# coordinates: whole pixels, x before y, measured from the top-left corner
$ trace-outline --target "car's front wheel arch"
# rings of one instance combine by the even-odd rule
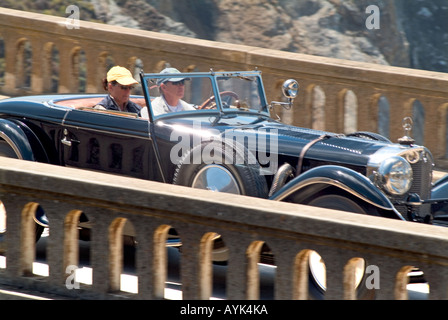
[[[338,210],[355,213],[362,214],[381,216],[381,210],[377,207],[354,195],[349,192],[334,186],[320,186],[320,191],[305,199],[301,199],[299,203],[303,204],[323,208]],[[293,196],[291,201],[298,203]]]

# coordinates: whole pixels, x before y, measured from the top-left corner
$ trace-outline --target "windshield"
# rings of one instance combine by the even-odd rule
[[[216,78],[222,102],[223,111],[226,111],[234,109],[244,111],[257,111],[255,112],[266,111],[265,106],[261,98],[262,96],[260,92],[260,78],[255,76],[221,76]]]
[[[255,72],[237,73],[226,73],[222,72],[216,73],[182,73],[160,74],[146,74],[144,80],[145,85],[145,90],[148,94],[151,106],[151,111],[154,118],[161,116],[180,112],[184,113],[203,112],[212,112],[214,111],[222,113],[243,111],[241,112],[267,112],[266,105],[260,77]],[[219,97],[216,96],[219,91]]]
[[[214,98],[212,83],[211,78],[207,77],[187,76],[176,76],[176,78],[170,77],[146,78],[147,91],[151,102],[151,111],[154,117],[169,114],[176,112],[195,112],[205,110],[216,109],[216,105],[211,103],[207,106],[202,105],[212,97]]]

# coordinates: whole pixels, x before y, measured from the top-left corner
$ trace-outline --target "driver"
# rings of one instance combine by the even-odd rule
[[[184,96],[185,92],[185,86],[184,81],[189,80],[189,78],[175,77],[175,74],[179,74],[181,72],[174,68],[166,68],[159,73],[161,74],[173,74],[173,78],[161,78],[157,80],[157,84],[159,87],[160,96],[154,99],[151,103],[152,109],[155,116],[166,113],[193,110],[197,110],[194,106],[182,100]]]

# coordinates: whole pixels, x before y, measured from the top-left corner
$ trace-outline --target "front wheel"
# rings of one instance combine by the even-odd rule
[[[334,187],[330,187],[322,190],[318,193],[308,197],[306,200],[298,202],[291,198],[292,202],[308,205],[323,208],[344,211],[353,213],[364,214],[375,216],[382,216],[378,208],[363,201],[358,198],[350,193],[339,189]]]
[[[339,195],[335,195],[329,194],[331,195],[325,195],[315,198],[311,200],[307,203],[308,205],[323,208],[345,211],[354,213],[367,214],[367,210],[364,207],[352,200]]]
[[[0,139],[0,156],[11,158],[19,159],[20,158],[20,154],[19,154],[4,140]]]

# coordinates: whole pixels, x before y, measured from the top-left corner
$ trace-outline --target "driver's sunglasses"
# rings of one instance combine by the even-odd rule
[[[118,82],[114,81],[111,83],[115,86],[119,86],[122,90],[130,90],[134,89],[134,86],[130,85],[131,86],[120,85]]]
[[[120,88],[123,90],[130,90],[134,89],[134,86],[130,85],[132,86],[128,86],[120,85]]]
[[[180,80],[182,81],[172,82],[171,83],[176,86],[183,85],[185,84],[185,80]]]

